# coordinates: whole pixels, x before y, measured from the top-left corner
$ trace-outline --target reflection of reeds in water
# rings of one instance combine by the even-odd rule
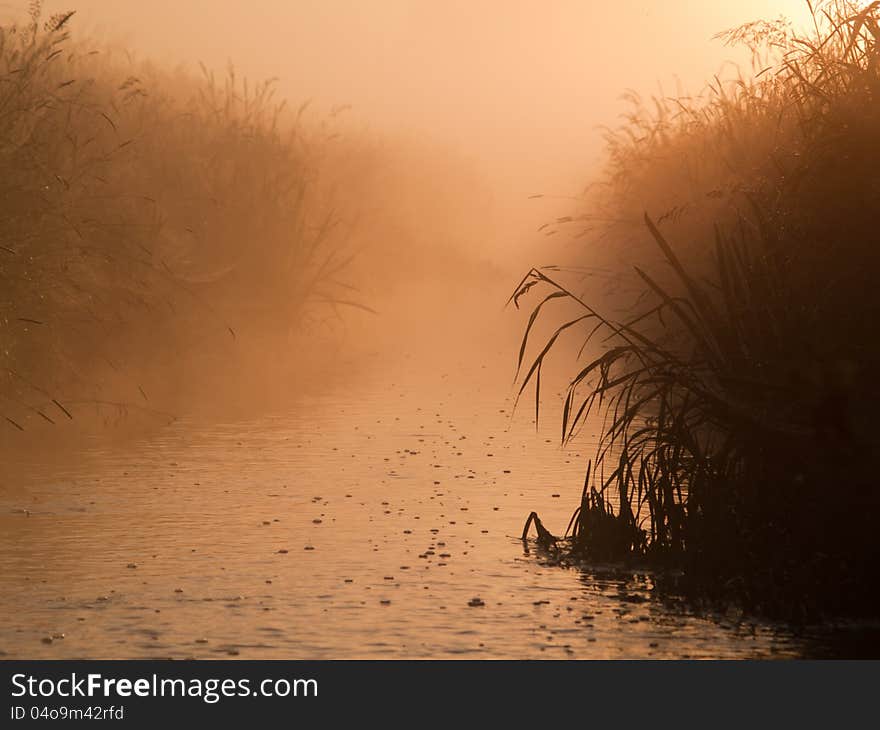
[[[257,321],[266,330],[285,331],[319,305],[359,304],[338,279],[350,258],[345,228],[320,180],[320,157],[329,132],[311,129],[274,101],[272,83],[250,86],[231,71],[223,83],[206,72],[202,81],[118,58],[110,49],[93,50],[68,35],[72,12],[42,20],[38,3],[32,3],[30,23],[0,27],[0,345],[0,414],[18,428],[29,422],[67,417],[55,402],[100,401],[95,372],[123,372],[127,363],[167,365],[173,353],[200,346],[216,331],[218,339]],[[131,400],[146,407],[146,393],[131,385]]]
[[[699,104],[677,101],[678,115],[663,105],[658,116],[636,118],[637,127],[614,137],[606,204],[625,218],[638,205],[670,200],[665,174],[690,201],[704,199],[715,220],[702,226],[698,214],[673,222],[670,205],[659,209],[663,224],[645,214],[642,222],[663,266],[634,269],[650,305],[622,322],[603,317],[551,271],[531,270],[513,295],[516,302],[529,290],[545,292],[532,314],[519,356],[522,366],[533,325],[551,300],[573,301],[582,311],[561,324],[525,370],[521,388],[533,383],[539,392],[542,365],[566,332],[586,330],[584,351],[600,349],[571,379],[563,410],[563,438],[574,438],[587,419],[600,410],[604,431],[570,527],[573,552],[592,559],[612,559],[638,555],[685,567],[693,582],[712,595],[736,598],[752,608],[795,615],[814,609],[876,613],[876,521],[880,499],[876,478],[877,436],[874,421],[880,398],[875,378],[880,355],[876,336],[878,255],[876,212],[880,203],[880,32],[878,2],[862,9],[845,2],[814,8],[815,31],[802,38],[781,25],[752,24],[727,35],[759,46],[768,41],[779,54],[778,65],[726,90],[719,82],[716,94]]]

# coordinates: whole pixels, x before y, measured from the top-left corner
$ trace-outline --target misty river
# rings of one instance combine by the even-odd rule
[[[880,108],[880,3],[741,0],[737,3],[417,2],[108,3],[103,0],[17,0],[0,7],[0,559],[0,659],[713,659],[876,658],[880,653],[876,525],[880,348],[873,327],[877,227]],[[540,537],[522,531],[531,512],[539,514]]]
[[[484,658],[781,657],[830,655],[840,643],[825,627],[820,635],[732,615],[697,616],[682,603],[655,595],[651,573],[611,566],[565,569],[550,565],[518,538],[526,515],[537,508],[550,529],[561,534],[579,495],[586,442],[571,451],[560,450],[556,422],[548,418],[537,433],[526,403],[512,415],[511,343],[472,331],[481,344],[479,361],[449,354],[469,347],[373,351],[357,377],[302,396],[280,412],[222,423],[183,419],[135,441],[109,447],[103,439],[45,463],[45,454],[12,456],[0,504],[0,612],[6,624],[0,654],[38,658]]]

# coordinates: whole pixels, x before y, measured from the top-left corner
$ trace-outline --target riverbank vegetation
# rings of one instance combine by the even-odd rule
[[[684,571],[684,587],[701,597],[740,604],[748,610],[804,619],[827,613],[875,613],[878,598],[876,522],[880,500],[877,478],[880,346],[875,333],[880,297],[875,282],[880,271],[876,213],[880,196],[880,5],[837,2],[811,6],[814,27],[801,33],[782,21],[752,23],[722,35],[728,42],[749,44],[755,60],[752,72],[728,83],[716,78],[700,98],[654,99],[652,105],[636,103],[625,127],[609,134],[607,175],[570,223],[601,230],[578,264],[607,263],[606,250],[631,260],[633,274],[614,314],[591,298],[588,285],[555,267],[529,271],[512,298],[519,307],[533,297],[533,307],[520,354],[521,386],[539,389],[543,364],[573,341],[579,356],[562,404],[562,439],[573,440],[598,417],[602,424],[599,445],[588,466],[582,497],[560,547],[569,559],[642,560]],[[553,319],[560,303],[574,313],[555,320],[550,335],[533,347],[539,323]],[[541,541],[551,546],[555,539],[544,530]]]
[[[341,274],[351,255],[346,224],[321,179],[321,156],[329,139],[328,123],[306,125],[300,115],[275,100],[272,82],[250,85],[232,70],[222,79],[205,70],[202,77],[168,71],[70,36],[73,12],[43,19],[38,2],[32,4],[29,22],[0,28],[0,218],[0,343],[0,413],[13,428],[68,419],[79,409],[115,406],[148,409],[156,392],[199,365],[198,357],[230,358],[229,344],[249,330],[274,336],[295,328],[318,306],[362,305],[344,286]]]
[[[307,102],[291,106],[276,97],[274,81],[253,84],[230,68],[222,75],[205,68],[192,72],[134,59],[125,51],[76,35],[74,12],[46,18],[35,1],[25,21],[0,27],[0,415],[3,441],[78,419],[101,423],[137,412],[140,419],[160,423],[196,403],[219,409],[240,402],[247,408],[269,407],[299,382],[327,378],[349,321],[359,327],[389,292],[434,266],[462,269],[476,218],[486,213],[478,175],[447,149],[431,149],[420,140],[390,139],[359,124],[345,106],[314,113]]]

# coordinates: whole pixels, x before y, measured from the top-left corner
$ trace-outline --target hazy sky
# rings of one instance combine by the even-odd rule
[[[715,32],[758,17],[803,16],[803,0],[355,0],[45,0],[46,12],[75,8],[78,13],[74,27],[122,43],[142,55],[194,66],[199,61],[222,70],[229,59],[250,78],[279,77],[281,92],[293,102],[312,98],[318,108],[351,103],[355,117],[381,129],[402,127],[428,137],[455,142],[484,166],[488,175],[517,195],[527,192],[564,192],[587,178],[588,161],[595,159],[601,138],[596,125],[613,123],[621,108],[618,96],[628,87],[651,93],[660,81],[673,92],[675,74],[694,92],[735,53],[711,38]],[[27,3],[6,1],[0,6],[7,14]]]

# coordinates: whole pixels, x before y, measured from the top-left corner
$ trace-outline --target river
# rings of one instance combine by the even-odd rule
[[[6,457],[0,504],[0,654],[7,658],[562,658],[736,658],[826,656],[849,652],[846,627],[812,632],[731,614],[699,616],[680,602],[656,595],[651,573],[611,566],[555,568],[518,539],[526,515],[536,508],[550,529],[561,533],[578,498],[588,439],[569,451],[559,445],[555,421],[535,429],[528,403],[513,414],[509,341],[492,344],[478,333],[479,357],[457,357],[453,346],[436,351],[377,350],[359,375],[298,396],[278,411],[228,420],[183,418],[139,438],[112,444],[97,438],[51,457],[32,448]]]

